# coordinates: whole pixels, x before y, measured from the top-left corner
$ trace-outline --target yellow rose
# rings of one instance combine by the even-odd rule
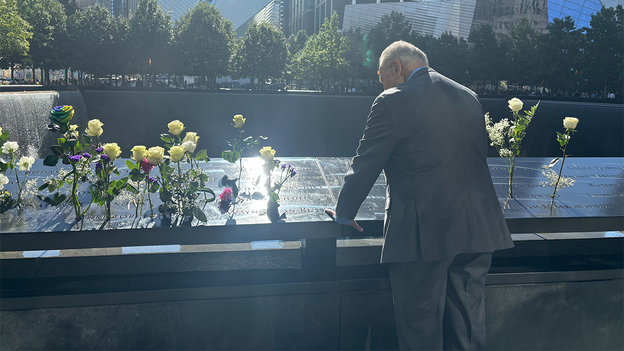
[[[185,150],[191,153],[193,153],[194,152],[196,148],[196,144],[192,141],[188,140],[184,142],[181,145]]]
[[[265,160],[266,161],[270,161],[274,159],[274,156],[276,152],[277,151],[273,149],[269,146],[267,146],[260,149],[261,158]]]
[[[186,152],[186,150],[183,146],[177,145],[179,146],[172,146],[168,152],[169,152],[170,156],[170,160],[173,162],[177,162],[181,161],[184,157]]]
[[[103,150],[104,155],[105,154],[113,161],[118,157],[119,157],[122,151],[121,150],[117,143],[107,143],[102,146]]]
[[[571,117],[565,117],[563,121],[563,124],[566,129],[575,129],[579,121],[577,118]]]
[[[131,149],[132,155],[132,159],[137,162],[140,162],[148,155],[146,146],[141,145],[136,145]]]
[[[2,134],[2,127],[0,127],[0,134]]]
[[[519,99],[518,98],[514,98],[508,101],[509,107],[513,112],[517,112],[521,110],[523,106],[523,102]]]
[[[234,124],[235,128],[239,128],[238,129],[242,128],[245,123],[246,119],[241,115],[235,115],[233,119]]]
[[[77,138],[78,137],[78,133],[77,131],[78,125],[70,125],[69,128],[68,132],[70,132],[73,136]]]
[[[88,126],[85,132],[87,136],[91,136],[100,137],[103,132],[103,128],[102,130],[103,123],[98,119],[93,119],[88,122]]]
[[[198,144],[199,137],[196,132],[187,132],[185,138],[183,139],[183,143],[187,141],[191,141],[196,144]]]
[[[164,157],[164,153],[165,149],[161,147],[157,146],[156,147],[152,147],[147,150],[147,157],[148,161],[151,165],[155,166],[159,164],[163,161]]]
[[[180,121],[178,120],[174,120],[168,124],[169,132],[170,134],[178,136],[185,128],[184,124]]]

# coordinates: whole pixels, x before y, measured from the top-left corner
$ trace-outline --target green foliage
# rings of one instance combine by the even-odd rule
[[[294,59],[295,61],[293,68],[295,72],[295,77],[300,78],[320,78],[328,80],[338,77],[343,76],[348,66],[345,58],[346,46],[346,39],[338,32],[339,20],[337,13],[335,11],[331,17],[325,19],[319,33],[310,37],[302,50],[298,52]]]
[[[584,67],[583,43],[583,35],[580,29],[575,29],[574,22],[569,15],[563,19],[553,18],[553,23],[549,23],[548,28],[548,34],[541,37],[540,54],[540,65],[538,65],[536,70],[545,81],[545,85],[555,90],[572,90],[576,89],[576,84],[580,77],[579,70]]]
[[[10,67],[13,75],[13,69],[15,65],[20,63],[28,54],[30,45],[29,40],[33,37],[32,26],[20,16],[15,0],[2,0],[0,3],[0,67]]]
[[[200,1],[185,13],[176,24],[176,39],[175,50],[177,54],[177,69],[181,74],[204,76],[213,79],[220,76],[228,75],[228,66],[232,51],[235,35],[231,21],[225,19],[215,7],[204,1]]]
[[[84,11],[78,11],[68,19],[67,31],[71,45],[74,49],[69,57],[70,66],[74,69],[78,69],[87,72],[91,72],[97,75],[103,74],[112,70],[115,55],[113,35],[115,31],[115,23],[108,10],[101,5],[97,4],[96,6],[91,7]]]
[[[379,64],[378,59],[385,48],[392,43],[399,40],[410,41],[411,25],[402,13],[393,10],[390,15],[386,15],[382,16],[381,21],[372,28],[368,34],[368,51],[367,64],[370,69],[374,69],[376,71]]]
[[[494,33],[493,29],[488,25],[482,25],[472,30],[468,38],[468,42],[472,43],[473,47],[469,55],[469,75],[471,80],[476,81],[489,81],[496,82],[505,79],[509,79],[508,74],[511,63],[511,59],[509,55],[510,47],[509,38],[503,35]]]
[[[244,77],[250,77],[253,85],[254,78],[258,76],[260,88],[263,89],[266,79],[280,78],[285,67],[288,54],[285,37],[282,32],[274,27],[270,24],[265,22],[260,24],[254,24],[250,25],[245,34],[244,38],[238,43],[236,51],[232,59],[233,68],[237,75]]]
[[[130,49],[130,61],[134,71],[143,74],[152,74],[166,71],[165,59],[172,43],[173,35],[173,26],[170,13],[164,13],[162,7],[158,4],[157,0],[140,0],[137,10],[132,15],[128,21],[128,28],[126,49]]]
[[[589,88],[599,90],[603,90],[612,89],[621,90],[623,85],[624,73],[624,28],[622,22],[624,18],[624,10],[621,4],[614,8],[606,8],[603,6],[601,10],[592,16],[590,22],[590,28],[583,28],[587,31],[586,38],[586,44],[587,66],[583,71],[583,77],[588,79]]]

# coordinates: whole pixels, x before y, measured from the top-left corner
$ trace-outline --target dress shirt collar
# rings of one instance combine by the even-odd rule
[[[408,82],[412,77],[412,75],[413,77],[415,73],[424,68],[428,68],[426,66],[422,66],[418,68],[413,71],[409,76],[407,80]]]

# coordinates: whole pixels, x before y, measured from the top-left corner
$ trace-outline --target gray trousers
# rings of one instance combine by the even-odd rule
[[[486,336],[485,327],[484,290],[486,275],[490,267],[492,253],[477,253],[475,254],[459,254],[450,260],[427,262],[404,262],[388,264],[392,288],[395,318],[400,350],[475,350],[484,349]]]

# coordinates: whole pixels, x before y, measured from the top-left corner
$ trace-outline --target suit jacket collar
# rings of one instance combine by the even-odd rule
[[[412,81],[413,80],[417,77],[425,74],[426,73],[434,72],[436,71],[429,67],[425,67],[427,68],[421,69],[412,76],[408,81]]]

